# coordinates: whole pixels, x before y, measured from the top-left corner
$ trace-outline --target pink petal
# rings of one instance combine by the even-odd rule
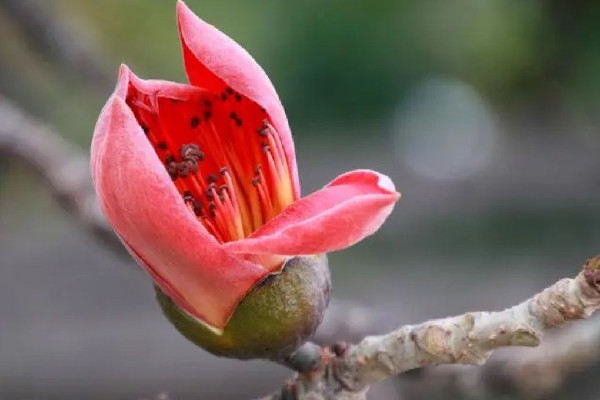
[[[111,97],[101,113],[94,134],[91,164],[95,188],[104,212],[120,238],[152,276],[157,284],[184,309],[216,330],[223,329],[238,303],[256,282],[269,273],[261,266],[241,259],[223,249],[186,207],[182,199],[128,106],[120,96],[129,74],[123,68],[115,96]]]
[[[227,86],[254,101],[266,110],[273,125],[279,134],[287,159],[289,168],[291,172],[296,197],[300,197],[300,188],[293,140],[285,112],[280,100],[271,82],[266,74],[247,51],[226,35],[213,26],[203,21],[188,8],[183,1],[179,0],[177,4],[178,23],[186,72],[190,81],[194,85],[219,93]]]
[[[396,192],[393,184],[387,176],[368,170],[358,170],[341,175],[322,189],[307,196],[289,206],[285,210],[247,238],[234,242],[225,243],[224,248],[237,253],[246,254],[307,255],[324,253],[345,248],[372,234],[379,229],[392,210],[400,195]]]

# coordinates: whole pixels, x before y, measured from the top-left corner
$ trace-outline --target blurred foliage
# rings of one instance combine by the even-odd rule
[[[217,26],[244,46],[270,74],[285,104],[294,128],[323,124],[349,126],[375,121],[384,124],[408,90],[426,76],[448,76],[466,81],[497,105],[507,106],[548,102],[574,103],[581,112],[588,113],[600,104],[600,3],[580,1],[527,2],[519,0],[492,0],[475,2],[360,0],[307,0],[299,2],[268,0],[189,0],[188,4],[202,17]],[[58,11],[104,52],[116,71],[119,62],[126,62],[142,76],[184,81],[174,17],[174,1],[124,0],[85,1],[77,0],[52,0]],[[95,112],[106,94],[88,93],[67,77],[58,75],[35,54],[28,53],[16,30],[0,17],[1,33],[12,40],[2,40],[0,61],[3,72],[0,81],[3,89],[23,99],[27,90],[43,104],[53,104],[51,119],[69,130],[89,130],[89,121],[73,125],[72,110],[76,104],[85,114]],[[27,76],[29,80],[16,90],[14,76]],[[59,103],[50,101],[57,98],[66,99]]]

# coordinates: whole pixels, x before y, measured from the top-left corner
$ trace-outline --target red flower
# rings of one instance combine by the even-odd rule
[[[284,260],[292,256],[318,254],[345,248],[373,233],[382,225],[399,196],[389,178],[374,171],[358,170],[343,174],[320,190],[301,198],[293,141],[283,107],[267,75],[245,50],[223,33],[201,20],[180,1],[177,5],[179,30],[189,85],[137,78],[126,66],[122,66],[116,90],[103,109],[94,132],[91,167],[96,191],[106,216],[125,245],[158,285],[179,307],[219,332],[223,329],[240,301],[258,281],[281,268]]]

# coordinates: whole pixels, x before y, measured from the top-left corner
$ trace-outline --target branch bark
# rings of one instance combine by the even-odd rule
[[[563,279],[538,294],[516,306],[499,312],[471,312],[458,316],[435,320],[412,326],[405,326],[385,335],[368,337],[356,345],[338,348],[333,353],[323,348],[319,367],[312,371],[300,373],[279,392],[264,399],[333,400],[364,400],[370,386],[390,377],[416,368],[444,364],[464,364],[483,365],[495,349],[512,346],[537,346],[546,333],[571,321],[586,318],[600,308],[600,255],[586,262],[582,271],[573,279]],[[538,379],[529,374],[525,379]]]
[[[537,348],[508,351],[494,356],[482,367],[467,366],[459,367],[451,365],[435,368],[426,368],[413,375],[406,376],[402,383],[402,392],[409,398],[417,394],[422,397],[432,393],[449,392],[466,399],[478,399],[493,396],[517,396],[521,398],[535,399],[550,395],[561,388],[564,382],[571,376],[597,363],[600,358],[600,318],[596,317],[589,320],[579,322],[570,327],[558,331],[551,335]]]

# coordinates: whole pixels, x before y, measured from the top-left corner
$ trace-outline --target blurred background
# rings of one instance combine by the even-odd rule
[[[404,197],[379,233],[350,249],[330,256],[335,297],[372,307],[386,317],[387,326],[372,326],[373,332],[469,310],[500,309],[512,305],[562,277],[574,275],[584,260],[598,251],[600,229],[600,3],[588,1],[550,1],[490,0],[473,2],[381,0],[221,0],[187,0],[193,10],[243,45],[268,72],[285,106],[294,133],[304,194],[319,188],[341,172],[356,168],[371,168],[390,175]],[[93,239],[53,201],[50,194],[22,164],[5,157],[0,160],[0,398],[12,400],[89,399],[172,399],[249,399],[274,390],[291,374],[282,367],[261,361],[243,362],[218,359],[190,345],[166,322],[156,306],[150,281],[140,270]],[[175,23],[175,0],[0,0],[0,92],[36,118],[43,120],[87,153],[96,117],[112,89],[120,62],[126,62],[141,77],[185,81]],[[599,367],[575,376],[564,388],[547,399],[598,399]],[[399,399],[404,389],[397,381],[373,388],[372,399]],[[72,51],[75,42],[84,52]]]

